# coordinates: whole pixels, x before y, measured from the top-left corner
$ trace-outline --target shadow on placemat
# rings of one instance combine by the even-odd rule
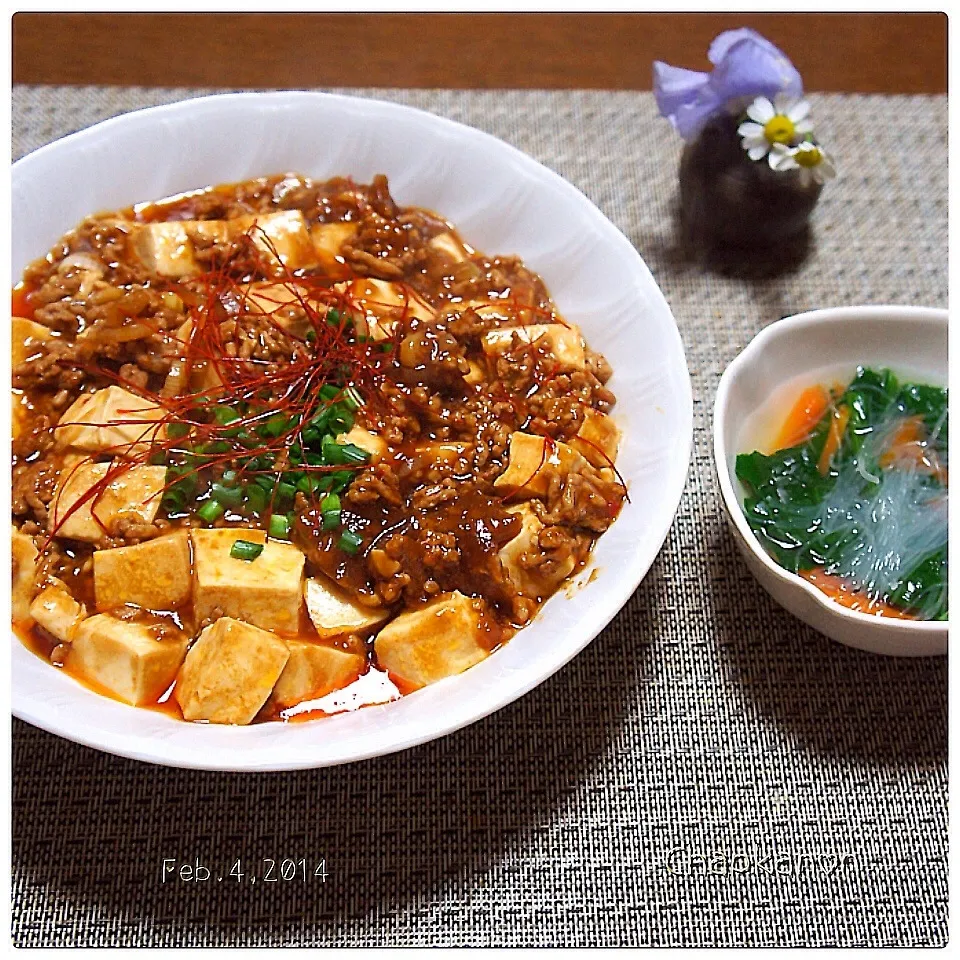
[[[904,658],[886,657],[846,647],[805,626],[768,597],[739,556],[735,554],[740,591],[756,591],[756,605],[751,612],[722,608],[728,581],[724,576],[712,576],[708,581],[716,596],[715,632],[721,663],[745,702],[804,750],[885,771],[941,767],[947,759],[947,658]],[[716,527],[707,554],[730,562],[732,551],[728,531]],[[756,621],[760,615],[766,621],[761,629]]]
[[[759,285],[790,277],[802,269],[816,248],[814,231],[807,225],[792,237],[776,244],[756,246],[745,248],[721,243],[707,249],[694,238],[682,221],[678,194],[673,194],[668,206],[670,228],[668,233],[659,233],[649,236],[634,234],[629,239],[651,264],[659,264],[675,278],[683,275],[694,276],[701,274],[739,280]]]
[[[357,944],[356,922],[369,918],[372,943],[391,915],[425,912],[447,882],[466,888],[495,862],[522,861],[530,832],[546,829],[565,798],[579,789],[640,696],[656,619],[637,596],[614,623],[565,669],[519,701],[457,733],[398,754],[334,768],[271,774],[230,774],[163,768],[103,754],[14,721],[13,771],[14,942],[20,945],[176,945],[281,942]],[[265,859],[296,861],[298,875],[289,882],[264,883]],[[212,872],[209,880],[162,879],[165,859],[195,872],[198,864]],[[329,874],[325,881],[314,876],[321,857]],[[244,879],[230,874],[238,859]]]

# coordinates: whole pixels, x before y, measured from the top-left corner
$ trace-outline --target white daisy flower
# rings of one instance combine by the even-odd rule
[[[737,127],[742,139],[742,145],[751,160],[757,161],[767,155],[775,144],[793,146],[799,138],[813,130],[812,124],[808,117],[810,107],[806,100],[777,95],[772,103],[767,97],[758,97],[748,107],[746,112],[749,119]]]
[[[770,166],[777,171],[799,170],[801,184],[805,186],[813,182],[822,184],[836,175],[836,170],[832,161],[818,144],[804,140],[795,147],[789,147],[776,143],[771,149],[769,159]]]

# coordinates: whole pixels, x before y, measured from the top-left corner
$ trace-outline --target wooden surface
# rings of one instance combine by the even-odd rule
[[[942,14],[164,14],[93,14],[17,13],[13,19],[13,82],[26,83],[238,87],[277,87],[380,86],[384,87],[649,89],[653,59],[704,70],[709,41],[722,30],[750,25],[784,50],[800,71],[808,91],[946,93],[946,16]]]

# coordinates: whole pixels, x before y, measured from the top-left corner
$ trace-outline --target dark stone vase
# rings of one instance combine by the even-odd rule
[[[679,170],[680,222],[684,244],[695,258],[726,272],[755,272],[772,273],[793,268],[807,255],[810,242],[809,218],[822,190],[822,184],[802,184],[798,171],[773,171],[765,157],[759,161],[751,160],[742,146],[737,129],[740,119],[725,115],[712,119],[683,151]]]

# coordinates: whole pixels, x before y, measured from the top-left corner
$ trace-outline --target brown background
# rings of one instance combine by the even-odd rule
[[[479,88],[570,88],[649,89],[653,59],[706,70],[709,40],[722,30],[751,25],[783,49],[798,67],[808,90],[879,93],[946,93],[947,17],[943,14],[161,14],[68,14],[18,13],[13,19],[13,82],[26,83],[225,87],[318,87],[341,86]]]

